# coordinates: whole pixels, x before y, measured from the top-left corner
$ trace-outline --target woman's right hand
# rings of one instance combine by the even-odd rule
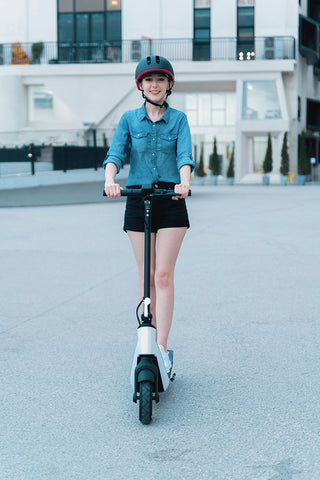
[[[119,198],[121,195],[121,188],[119,184],[113,183],[106,181],[105,183],[105,187],[104,187],[106,195],[110,198]]]

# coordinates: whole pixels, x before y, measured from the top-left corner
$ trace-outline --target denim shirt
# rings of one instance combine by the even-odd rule
[[[194,163],[192,155],[192,148],[190,131],[186,115],[182,112],[172,108],[166,103],[167,108],[160,120],[153,122],[149,117],[143,104],[139,109],[128,111],[122,115],[113,137],[111,145],[103,164],[104,168],[107,163],[115,163],[118,172],[123,165],[130,147],[130,168],[126,186],[149,184],[159,181],[180,183],[180,176],[179,171],[182,166],[188,164],[194,170]]]

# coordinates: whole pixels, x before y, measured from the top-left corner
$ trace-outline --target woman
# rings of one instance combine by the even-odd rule
[[[165,100],[170,93],[174,83],[174,73],[171,63],[161,56],[148,56],[139,62],[135,75],[137,88],[141,90],[145,103],[138,109],[126,112],[120,120],[104,163],[105,169],[105,191],[108,197],[115,198],[120,196],[120,186],[115,181],[115,176],[123,165],[130,146],[130,170],[126,184],[128,188],[152,183],[157,188],[172,188],[182,196],[171,199],[154,201],[152,206],[151,251],[151,310],[153,317],[153,323],[157,329],[157,341],[168,372],[171,366],[167,350],[167,343],[172,321],[174,301],[174,269],[181,245],[189,224],[185,201],[189,191],[190,174],[195,165],[192,156],[191,137],[186,115],[179,111],[171,108]],[[139,295],[143,298],[144,252],[144,208],[142,199],[128,197],[125,211],[124,228],[130,239],[138,267],[139,279]]]

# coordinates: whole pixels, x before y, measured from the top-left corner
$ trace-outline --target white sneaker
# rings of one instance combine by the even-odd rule
[[[167,353],[162,345],[158,345],[160,352],[162,356],[163,360],[167,373],[170,373],[171,367],[172,367],[171,362],[169,358],[169,357],[168,353]]]

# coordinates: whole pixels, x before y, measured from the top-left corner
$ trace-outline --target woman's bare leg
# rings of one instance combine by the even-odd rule
[[[167,352],[167,342],[172,322],[174,302],[174,271],[176,262],[181,245],[188,227],[176,227],[170,228],[159,229],[157,235],[156,261],[155,266],[155,274],[156,306],[157,328],[157,343],[163,346]]]
[[[144,232],[127,231],[127,233],[131,242],[137,265],[138,269],[139,281],[139,298],[142,299],[144,295]],[[151,249],[150,272],[150,289],[151,307],[151,311],[153,318],[152,322],[156,327],[156,294],[154,281],[155,263],[155,254],[156,234],[151,232]]]

